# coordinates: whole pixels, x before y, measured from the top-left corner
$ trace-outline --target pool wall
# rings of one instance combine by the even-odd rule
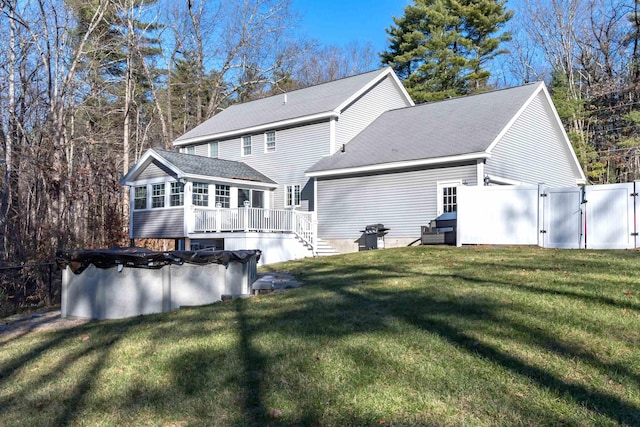
[[[257,273],[257,257],[241,262],[230,262],[227,266],[220,264],[171,264],[158,268],[143,268],[118,265],[107,268],[100,268],[90,265],[79,274],[72,272],[69,265],[63,268],[62,279],[61,315],[65,318],[118,319],[147,314],[173,311],[183,307],[209,304],[220,300],[223,294],[236,296],[251,293],[251,284],[255,281]]]

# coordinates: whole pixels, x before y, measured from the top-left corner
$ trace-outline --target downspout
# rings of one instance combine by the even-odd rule
[[[135,199],[134,201],[135,193],[134,186],[129,185],[129,205],[130,203],[129,210],[129,240],[130,240],[129,244],[130,248],[135,246],[135,242],[133,230],[134,223],[133,219],[134,211],[134,207]]]

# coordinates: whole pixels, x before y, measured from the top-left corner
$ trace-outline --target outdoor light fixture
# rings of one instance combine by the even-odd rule
[[[491,180],[489,176],[487,175],[485,175],[483,180],[484,184],[484,186],[489,186]]]

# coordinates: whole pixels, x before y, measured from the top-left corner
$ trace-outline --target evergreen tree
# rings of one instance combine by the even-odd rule
[[[505,0],[414,0],[414,4],[406,7],[403,16],[394,18],[394,23],[388,30],[389,49],[380,54],[382,63],[390,65],[403,81],[410,95],[418,102],[436,100],[462,95],[481,90],[485,87],[490,73],[485,67],[487,62],[504,51],[499,49],[500,42],[509,40],[509,35],[505,33],[495,35],[513,15],[511,11],[505,10]]]
[[[585,103],[583,99],[575,97],[571,92],[569,86],[569,81],[566,75],[560,71],[553,71],[550,86],[551,97],[556,108],[558,115],[563,123],[565,129],[568,129],[567,134],[575,152],[579,162],[587,178],[591,182],[600,182],[605,171],[605,164],[601,161],[588,133],[585,128],[585,124],[589,119],[589,114],[585,108]]]

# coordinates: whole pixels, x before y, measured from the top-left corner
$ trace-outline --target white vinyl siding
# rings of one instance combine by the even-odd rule
[[[358,239],[363,228],[368,224],[381,223],[390,228],[388,238],[420,238],[420,226],[426,225],[437,216],[437,183],[447,181],[465,181],[470,185],[475,185],[477,165],[469,165],[373,175],[318,180],[318,217],[319,237],[325,239]]]
[[[241,143],[241,137],[219,141],[219,152],[220,158],[229,160],[240,161],[252,167],[277,183],[278,187],[265,202],[269,205],[264,208],[282,209],[285,205],[285,185],[293,183],[299,183],[301,187],[301,201],[299,209],[304,210],[310,209],[313,204],[313,181],[305,176],[305,171],[329,152],[329,120],[321,122],[287,129],[277,129],[277,155],[256,150],[251,156],[243,157],[238,147]],[[264,145],[264,134],[254,135],[253,142],[258,147]]]
[[[485,165],[485,173],[520,182],[531,184],[545,183],[550,186],[565,186],[576,185],[576,180],[579,176],[569,148],[565,142],[561,130],[556,125],[554,116],[543,92],[540,92],[492,150],[492,156]]]
[[[347,143],[384,112],[388,110],[410,106],[407,101],[398,90],[393,79],[388,76],[354,103],[347,107],[342,113],[336,125],[336,141],[335,150],[339,150],[343,144]]]
[[[174,173],[163,165],[155,160],[144,169],[136,179],[140,181],[161,178],[166,178],[169,176],[174,176]]]
[[[131,238],[179,238],[184,237],[184,208],[173,208],[171,209],[166,209],[138,211],[133,212],[131,228],[132,226]]]

